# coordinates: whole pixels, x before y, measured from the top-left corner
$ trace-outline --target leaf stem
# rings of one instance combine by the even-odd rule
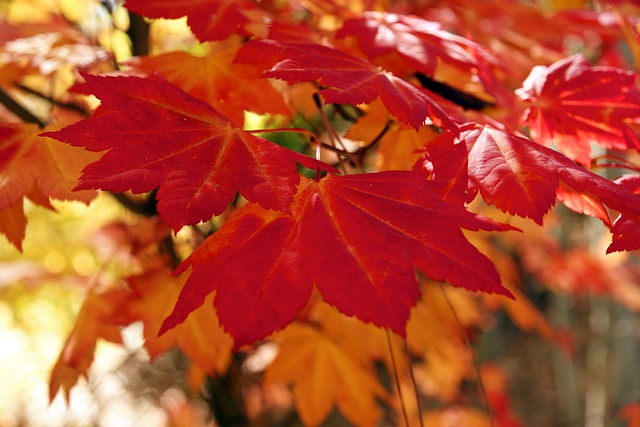
[[[252,133],[265,133],[286,132],[291,132],[302,133],[310,137],[313,137],[314,135],[312,132],[307,129],[301,128],[273,128],[269,129],[261,129],[249,130],[245,130],[245,132]]]
[[[417,384],[413,368],[413,362],[408,344],[406,339],[407,338],[403,339],[404,349],[405,354],[409,363],[409,369],[410,375],[412,382],[415,399],[419,416],[419,421],[420,427],[424,427],[424,423],[422,413],[422,407]]]
[[[495,422],[493,412],[491,406],[490,406],[488,397],[481,374],[479,366],[477,354],[471,343],[467,334],[448,295],[445,290],[443,283],[440,283],[440,289],[447,304],[451,311],[455,321],[462,333],[465,343],[472,355],[474,362],[474,366],[481,394],[482,395],[489,418],[491,427],[495,427]]]
[[[629,50],[634,61],[634,66],[636,71],[640,71],[640,47],[627,19],[621,12],[614,2],[608,2],[612,8],[622,32],[624,38],[627,43]]]
[[[404,399],[400,383],[398,370],[396,361],[393,349],[389,330],[385,329],[388,347],[389,348],[390,356],[393,367],[393,371],[395,382],[396,387],[400,399],[403,416],[406,427],[410,427],[410,425]]]
[[[591,162],[593,168],[621,168],[631,170],[636,172],[640,172],[640,166],[622,157],[614,155],[609,154],[605,154],[592,158]],[[613,162],[602,163],[598,164],[598,160],[612,160]],[[621,162],[617,164],[615,161]]]
[[[352,154],[357,156],[361,166],[364,162],[364,158],[368,151],[376,146],[382,139],[390,129],[391,125],[394,122],[391,120],[387,120],[384,127],[380,132],[369,144],[359,148]]]
[[[331,124],[322,107],[322,103],[317,92],[313,94],[313,99],[317,107],[326,131],[329,137],[329,140],[334,147],[338,150],[342,149],[341,150],[345,157],[349,157],[350,155],[337,133]],[[344,164],[342,156],[338,154],[338,161],[343,173],[346,173],[346,168]]]

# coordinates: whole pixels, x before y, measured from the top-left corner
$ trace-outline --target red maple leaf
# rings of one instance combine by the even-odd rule
[[[212,51],[203,56],[192,55],[186,52],[170,52],[155,56],[134,57],[125,63],[135,71],[141,71],[147,75],[152,75],[156,72],[177,86],[194,96],[207,102],[237,125],[242,127],[245,110],[261,114],[279,114],[288,115],[292,112],[286,105],[280,94],[272,85],[270,80],[260,78],[261,71],[251,65],[233,63],[238,47],[234,45],[229,48]],[[261,96],[254,96],[257,92]]]
[[[433,76],[440,60],[446,62],[466,71],[477,68],[477,56],[481,54],[484,60],[491,60],[490,55],[483,47],[471,41],[444,30],[441,24],[423,19],[416,16],[408,16],[385,12],[367,11],[360,18],[348,20],[337,34],[337,38],[352,35],[357,37],[361,50],[370,58],[374,58],[394,52],[398,53],[404,60],[418,71],[428,75]]]
[[[640,224],[624,215],[620,215],[614,223],[612,229],[613,237],[613,241],[607,249],[607,253],[622,251],[628,251],[640,249]],[[618,185],[637,195],[640,195],[640,176],[636,175],[624,175],[615,181]]]
[[[183,0],[178,2],[173,0],[126,0],[126,7],[133,12],[151,18],[163,18],[176,19],[186,16],[188,25],[200,41],[221,40],[237,33],[244,36],[260,35],[266,36],[267,31],[265,13],[252,2],[244,0]]]
[[[91,92],[102,101],[101,106],[92,117],[46,135],[90,151],[107,151],[100,160],[89,165],[84,169],[77,189],[99,189],[120,192],[128,190],[138,194],[158,188],[158,212],[175,231],[184,225],[200,222],[222,212],[238,191],[249,200],[269,208],[287,211],[299,180],[296,162],[311,168],[333,169],[320,162],[233,127],[228,119],[204,102],[190,95],[161,78],[115,77],[84,75]]]
[[[614,149],[638,149],[640,143],[637,136],[629,126],[630,122],[640,117],[640,93],[634,88],[637,75],[628,71],[606,66],[591,67],[583,55],[575,55],[555,63],[548,67],[536,66],[520,88],[515,92],[529,104],[523,118],[524,123],[530,127],[532,137],[536,142],[548,146],[553,143],[567,156],[586,166],[591,162],[591,143]]]
[[[324,88],[320,92],[326,102],[341,104],[369,104],[379,96],[392,115],[417,129],[429,118],[437,125],[453,132],[457,132],[457,128],[446,113],[423,90],[384,70],[368,61],[327,46],[307,43],[276,42],[272,40],[250,41],[239,52],[236,60],[243,62],[265,61],[269,58],[277,62],[272,68],[264,73],[263,77],[278,78],[291,84],[316,81]]]
[[[255,204],[247,205],[202,244],[175,272],[180,273],[191,266],[193,270],[172,313],[164,322],[161,333],[184,321],[192,311],[202,304],[207,294],[216,291],[214,302],[221,324],[234,338],[236,348],[253,342],[290,323],[307,302],[315,284],[325,300],[344,313],[392,330],[404,336],[410,311],[420,294],[413,265],[431,278],[469,289],[508,295],[492,263],[467,241],[461,230],[507,230],[512,228],[469,213],[464,208],[443,201],[432,191],[430,182],[412,171],[391,171],[372,174],[341,176],[329,175],[318,182],[304,179],[300,184],[289,214],[267,210]]]
[[[460,138],[466,145],[467,156],[454,156],[460,163],[452,164],[441,157],[435,157],[430,166],[435,172],[442,168],[444,176],[455,176],[457,180],[468,181],[466,188],[450,184],[447,188],[457,188],[458,192],[465,191],[473,193],[457,197],[466,201],[479,191],[483,199],[489,204],[495,204],[500,210],[523,217],[530,218],[541,225],[544,216],[555,203],[556,197],[560,198],[568,207],[578,212],[596,216],[610,226],[610,221],[604,205],[627,215],[635,221],[640,221],[640,198],[612,182],[583,168],[562,154],[521,137],[492,128],[473,124],[462,126]],[[424,150],[430,151],[428,144]]]

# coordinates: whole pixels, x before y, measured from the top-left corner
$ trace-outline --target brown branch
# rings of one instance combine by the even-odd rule
[[[63,102],[55,99],[29,87],[25,86],[21,84],[16,84],[15,87],[31,95],[33,95],[39,98],[47,101],[51,104],[70,110],[78,112],[86,117],[90,117],[90,113],[80,106],[75,104]]]
[[[423,87],[462,107],[463,109],[480,111],[486,108],[494,105],[494,104],[481,99],[469,93],[467,93],[445,83],[437,81],[424,74],[418,72],[415,75],[418,80]]]
[[[132,212],[141,215],[145,216],[150,217],[157,215],[157,203],[155,199],[155,191],[150,194],[148,199],[141,202],[132,199],[123,193],[110,193],[120,204]]]
[[[127,32],[132,44],[132,54],[135,56],[141,56],[148,55],[149,51],[149,24],[145,19],[145,18],[135,13],[129,12],[130,25]]]
[[[30,123],[37,124],[40,128],[44,128],[46,125],[46,123],[36,116],[30,111],[22,105],[17,101],[2,88],[0,88],[0,103],[4,105],[7,109],[18,117],[26,123]]]

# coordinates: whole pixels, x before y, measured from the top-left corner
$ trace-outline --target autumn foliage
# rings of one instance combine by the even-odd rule
[[[53,210],[50,199],[91,202],[99,192],[111,192],[133,215],[102,228],[100,238],[126,259],[114,277],[99,276],[93,283],[51,375],[50,399],[62,391],[67,397],[77,381],[88,373],[98,340],[120,343],[122,327],[142,321],[146,348],[153,361],[177,346],[192,362],[191,386],[197,392],[204,378],[229,375],[231,365],[266,348],[278,349],[255,383],[265,394],[273,385],[289,386],[298,418],[306,425],[319,426],[336,411],[356,426],[423,422],[427,425],[524,426],[512,410],[503,372],[496,364],[479,365],[472,339],[501,310],[521,329],[539,333],[571,356],[571,337],[550,325],[528,297],[523,271],[552,293],[606,293],[639,310],[638,274],[620,261],[616,274],[631,278],[622,284],[609,280],[608,264],[577,248],[565,251],[558,237],[557,200],[569,211],[598,219],[608,233],[605,247],[598,241],[597,254],[637,250],[640,233],[640,94],[636,84],[640,47],[638,5],[630,1],[585,2],[320,0],[261,1],[197,0],[128,0],[108,13],[146,18],[128,31],[149,39],[151,51],[115,55],[105,39],[85,35],[80,24],[53,11],[37,23],[15,17],[22,2],[9,2],[3,17],[7,30],[0,34],[0,104],[0,232],[19,250],[29,229],[23,207],[25,201]],[[166,19],[185,19],[192,33],[178,46],[158,29]],[[29,107],[32,98],[48,104],[45,112]],[[249,419],[271,409],[267,406],[247,412]],[[472,391],[463,389],[465,381],[477,384]],[[422,409],[420,400],[439,402]]]

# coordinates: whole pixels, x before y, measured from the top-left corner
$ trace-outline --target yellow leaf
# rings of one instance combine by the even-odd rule
[[[278,356],[267,369],[264,380],[268,383],[286,383],[292,385],[296,406],[301,419],[308,426],[317,426],[324,421],[335,405],[347,419],[357,426],[375,426],[382,413],[376,402],[376,397],[383,397],[386,393],[372,371],[363,366],[347,352],[322,332],[310,326],[294,323],[274,336],[274,340],[281,345]]]
[[[309,318],[313,321],[321,324],[326,334],[345,351],[364,365],[377,360],[385,362],[388,372],[395,372],[391,359],[386,330],[364,322],[355,317],[345,316],[334,307],[319,300],[313,304]],[[395,333],[390,332],[390,337],[395,355],[397,368],[401,375],[408,374],[408,365],[406,357],[403,357],[404,350],[401,338]]]

